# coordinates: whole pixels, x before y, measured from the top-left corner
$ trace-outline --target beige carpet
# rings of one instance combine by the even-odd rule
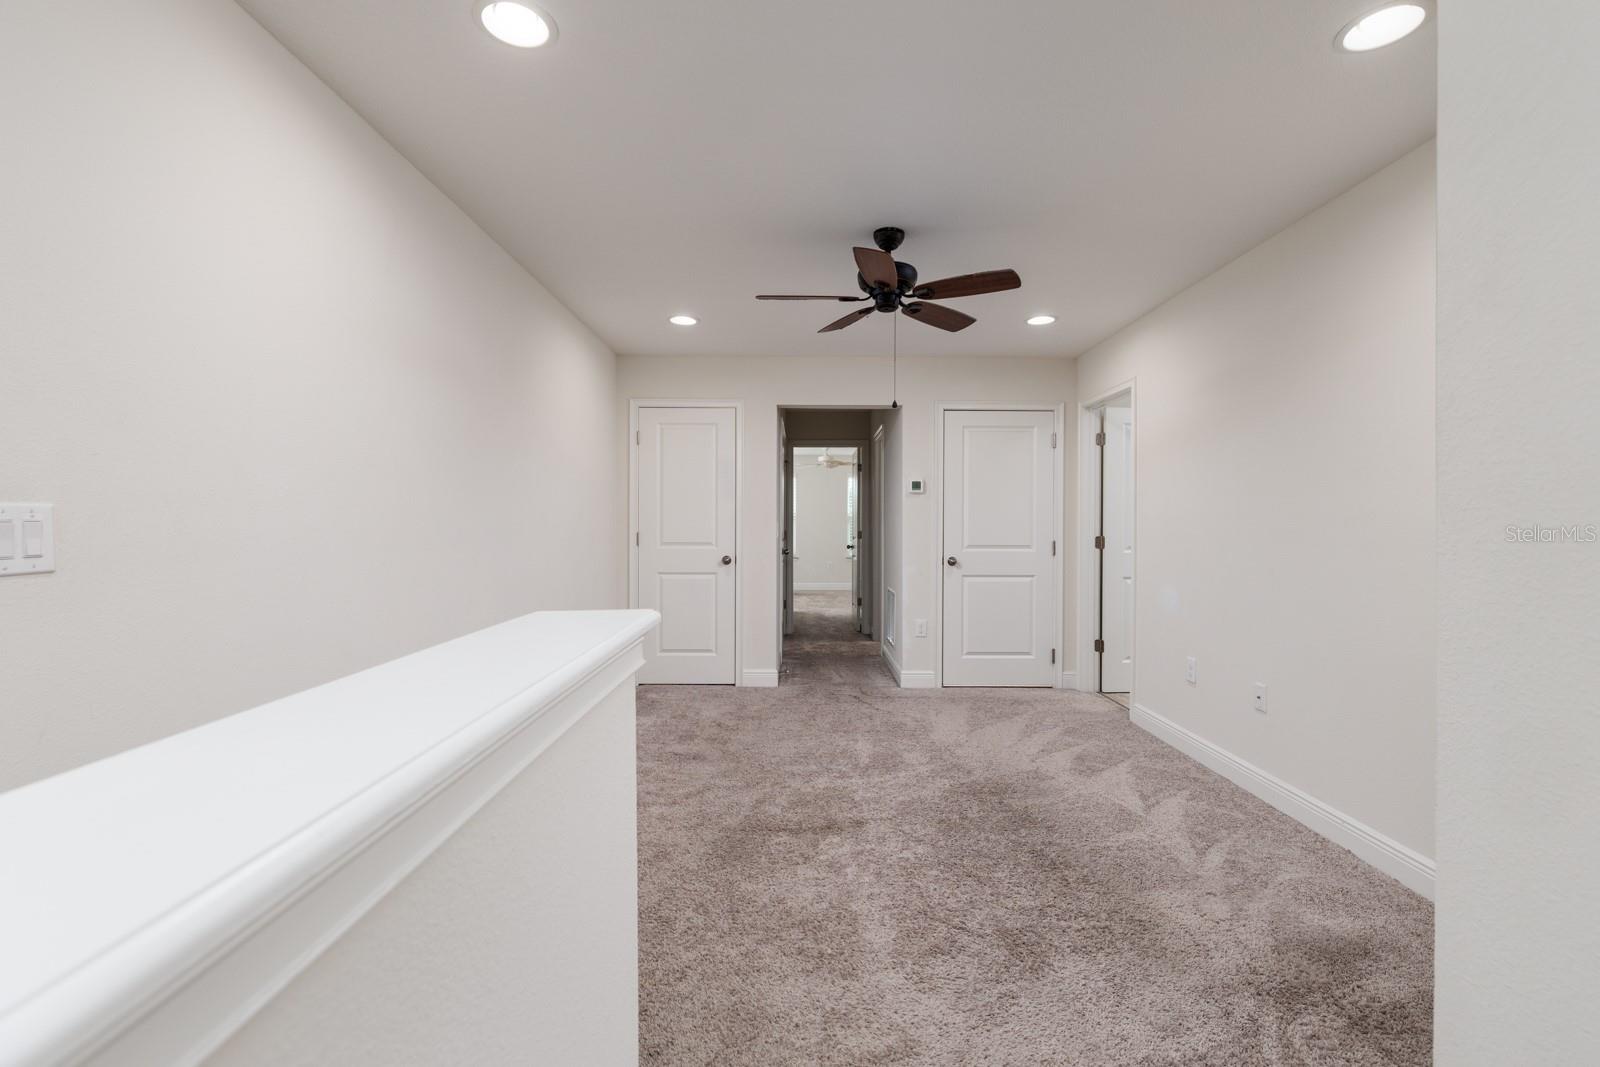
[[[852,636],[839,596],[807,597],[779,689],[647,686],[640,689],[641,1053],[647,1063],[697,1065],[881,1064],[1084,1065],[1410,1065],[1430,1062],[1432,913],[1431,905],[1128,723],[1125,711],[1096,696],[1032,690],[905,691],[892,687],[871,643]]]

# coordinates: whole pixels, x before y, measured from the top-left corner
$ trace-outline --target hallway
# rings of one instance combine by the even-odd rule
[[[795,632],[784,639],[784,659],[780,673],[780,685],[848,684],[877,687],[894,685],[894,679],[881,659],[879,643],[855,630],[850,594],[846,591],[802,591],[795,594]]]
[[[639,688],[640,996],[642,1060],[662,1064],[980,1063],[1403,1064],[1426,1062],[1431,1038],[1432,905],[1130,724],[1123,709],[1093,694],[1043,690],[904,690],[894,687],[872,641],[851,631],[847,595],[802,593],[778,689],[646,685]]]

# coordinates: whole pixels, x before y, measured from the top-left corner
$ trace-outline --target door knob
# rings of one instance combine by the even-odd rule
[[[721,563],[724,565],[729,565],[734,561],[730,555],[725,555],[721,557]]]
[[[958,561],[956,557],[952,556],[949,556],[946,561],[947,565],[953,567],[957,565]]]

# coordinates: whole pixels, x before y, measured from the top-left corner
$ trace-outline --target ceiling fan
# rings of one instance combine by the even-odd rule
[[[833,454],[832,450],[826,448],[816,456],[817,466],[826,469],[833,469],[841,467],[853,467],[857,464],[853,449],[849,450],[849,454],[841,456]]]
[[[895,261],[892,254],[904,240],[905,231],[897,227],[882,227],[872,233],[877,249],[857,247],[853,250],[858,269],[857,284],[866,296],[758,295],[757,300],[828,300],[840,302],[871,302],[871,306],[856,310],[820,329],[818,333],[838,330],[862,320],[874,311],[889,313],[899,310],[908,317],[950,332],[957,332],[973,324],[974,318],[959,311],[928,301],[969,296],[1015,289],[1022,283],[1014,270],[997,270],[950,277],[919,284],[917,269],[909,263]]]

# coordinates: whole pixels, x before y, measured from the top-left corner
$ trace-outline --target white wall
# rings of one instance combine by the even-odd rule
[[[598,703],[290,983],[206,1062],[211,1067],[394,1067],[398,1065],[582,1064],[615,1065],[636,1063],[638,1003],[636,745],[632,679]]]
[[[628,399],[703,399],[744,401],[740,511],[743,523],[742,594],[739,623],[744,639],[744,670],[776,671],[778,638],[777,409],[781,406],[877,407],[889,400],[889,363],[845,357],[725,358],[619,357],[619,414],[625,427]],[[990,357],[969,359],[911,358],[901,355],[899,371],[901,470],[891,493],[901,496],[903,561],[899,574],[902,668],[931,683],[939,647],[936,606],[942,579],[938,524],[933,508],[934,493],[905,496],[907,478],[933,478],[937,402],[975,401],[1014,402],[1027,405],[1075,403],[1071,360]],[[1075,463],[1070,434],[1062,442],[1068,482]],[[918,617],[929,621],[928,637],[909,636]],[[896,572],[886,567],[885,583],[895,588]],[[626,486],[626,456],[617,467]],[[1075,509],[1067,496],[1068,530]],[[1065,648],[1073,648],[1070,618]],[[1064,568],[1064,585],[1071,582],[1071,568]]]
[[[797,449],[794,459],[795,509],[795,584],[797,590],[824,588],[851,588],[852,565],[845,539],[848,533],[847,500],[853,468],[849,466],[825,468],[817,464],[818,449]]]
[[[1482,0],[1451,0],[1440,26],[1438,459],[1439,463],[1439,736],[1436,1060],[1448,1066],[1592,1063],[1600,1046],[1600,892],[1600,723],[1595,686],[1600,679],[1600,543],[1507,540],[1507,528],[1600,524],[1600,273],[1595,264],[1600,241],[1600,71],[1592,58],[1600,38],[1600,6],[1577,0],[1538,0],[1515,8]]]
[[[1078,360],[1078,392],[1085,402],[1135,382],[1137,555],[1135,703],[1426,857],[1433,852],[1434,652],[1434,157],[1432,144],[1420,148],[1137,321]],[[1252,686],[1267,683],[1269,714],[1252,710]],[[1184,682],[1187,656],[1198,658],[1198,685]]]
[[[873,433],[883,432],[882,470],[872,472],[877,484],[882,487],[883,514],[880,521],[882,542],[882,573],[878,582],[880,592],[879,617],[882,621],[878,629],[880,648],[898,674],[901,651],[905,643],[903,620],[899,600],[904,584],[903,562],[905,485],[903,432],[898,408],[873,412]]]
[[[194,0],[94,5],[93,13],[45,0],[10,0],[0,7],[0,204],[0,499],[56,503],[58,573],[0,580],[1,787],[32,780],[537,608],[617,605],[623,593],[614,356],[323,85],[234,4]]]

